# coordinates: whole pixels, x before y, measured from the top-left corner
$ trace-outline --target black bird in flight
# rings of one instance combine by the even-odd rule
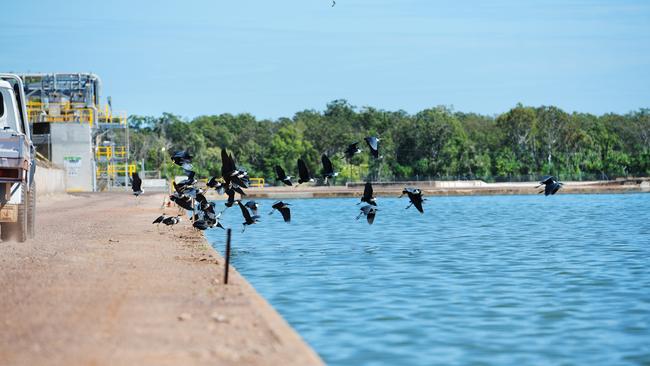
[[[331,7],[334,7],[336,5],[336,1],[334,0],[332,0],[332,4]]]
[[[133,194],[137,197],[143,193],[145,192],[142,189],[142,181],[137,172],[133,172],[131,177]]]
[[[550,177],[545,177],[536,188],[543,186],[541,185],[545,185],[545,189],[544,190],[539,192],[540,194],[543,193],[547,196],[549,195],[553,195],[562,187],[563,183],[557,181],[554,176],[548,176]]]
[[[221,213],[219,213],[219,214],[215,216],[211,215],[208,214],[206,221],[210,227],[218,227],[222,229],[222,230],[226,230],[225,229],[219,220],[221,215]]]
[[[373,195],[373,188],[371,183],[370,182],[366,182],[363,195],[360,200],[360,201],[357,205],[363,202],[365,202],[371,205],[376,206],[377,206],[376,199]]]
[[[210,227],[206,221],[204,220],[195,220],[193,223],[193,227],[199,230],[203,230],[202,231],[207,229]]]
[[[174,162],[175,164],[179,166],[183,166],[185,164],[191,163],[193,158],[189,153],[188,151],[177,151],[172,154],[171,158]]]
[[[380,140],[379,138],[372,136],[368,137],[367,137],[363,140],[365,140],[370,149],[370,151],[374,158],[379,158],[379,153],[378,149],[379,149],[378,143]]]
[[[246,202],[245,205],[251,212],[253,216],[258,215],[259,203],[258,205],[255,201],[251,200]]]
[[[219,194],[224,194],[225,188],[223,183],[219,182],[217,177],[215,176],[210,179],[206,184],[206,186],[210,188],[214,188],[218,193]]]
[[[288,207],[290,204],[282,202],[283,201],[276,201],[272,206],[273,210],[268,214],[271,215],[276,210],[280,211],[285,222],[287,222],[287,223],[291,221],[291,215],[290,208]]]
[[[234,205],[235,201],[235,192],[233,189],[229,188],[228,187],[225,191],[226,195],[228,196],[227,201],[223,204],[227,207],[226,208],[232,207]]]
[[[226,149],[222,149],[221,152],[221,158],[222,162],[221,169],[221,174],[227,186],[230,184],[230,177],[231,173],[235,170],[235,166],[233,161],[231,161],[230,157],[227,152]]]
[[[195,200],[200,204],[201,209],[202,209],[208,205],[208,201],[206,197],[204,196],[203,192],[199,191],[195,196]]]
[[[218,227],[222,229],[223,230],[225,230],[224,226],[220,223],[219,219],[218,219],[209,225],[211,226],[209,227]]]
[[[201,207],[204,214],[204,219],[209,227],[218,227],[222,229],[225,229],[219,221],[221,213],[217,214],[215,212],[215,204],[212,202],[210,202],[206,205]]]
[[[173,181],[172,180],[172,185],[175,191],[178,195],[183,195],[185,190],[187,189],[186,185],[182,185]]]
[[[184,193],[186,189],[191,188],[197,181],[198,180],[194,179],[195,174],[193,171],[189,171],[188,178],[181,181],[179,183],[173,182],[173,185],[175,189],[179,194],[183,194]]]
[[[410,202],[406,209],[410,208],[411,206],[415,206],[417,210],[421,213],[423,213],[423,209],[422,205],[424,200],[422,195],[422,191],[417,188],[404,188],[401,195],[399,197],[401,198],[404,194],[408,195]]]
[[[336,177],[339,173],[338,172],[334,172],[334,169],[332,164],[330,160],[327,156],[326,154],[323,154],[321,158],[322,163],[323,167],[323,171],[324,183],[327,184],[329,179]]]
[[[292,186],[291,177],[286,175],[286,174],[283,168],[276,164],[275,168],[276,176],[276,180],[281,181],[286,185],[288,186]]]
[[[192,219],[192,221],[194,221],[203,220],[205,217],[206,216],[204,211],[200,209],[196,209],[194,212]]]
[[[237,193],[238,193],[242,196],[246,196],[246,194],[240,186],[234,183],[231,183],[231,189]]]
[[[358,147],[359,143],[360,142],[356,142],[352,144],[351,144],[347,147],[345,151],[345,155],[348,160],[352,159],[354,155],[361,152],[361,149]]]
[[[171,157],[175,164],[182,167],[186,175],[192,175],[192,180],[194,173],[192,170],[192,161],[193,157],[189,153],[188,151],[175,151]]]
[[[191,198],[187,196],[182,195],[184,196],[179,195],[176,193],[173,194],[168,197],[171,201],[175,203],[180,207],[184,209],[189,211],[193,211],[195,209],[192,205]]]
[[[313,182],[314,180],[310,176],[309,170],[308,169],[305,163],[302,159],[298,159],[297,162],[299,177],[298,184],[300,184],[308,182]]]
[[[184,189],[183,195],[195,200],[203,194],[203,190],[202,189],[191,186],[192,187],[185,190]]]
[[[211,202],[204,205],[202,203],[198,210],[195,210],[195,213],[193,217],[194,224],[192,225],[196,228],[200,230],[204,230],[208,228],[219,227],[223,229],[225,228],[220,224],[219,220],[221,213],[215,215],[214,207],[214,203]],[[201,221],[201,223],[195,223]]]
[[[360,220],[358,219],[363,215],[365,215],[367,219],[368,224],[373,224],[375,217],[376,213],[379,209],[371,205],[365,205],[360,208],[360,213],[356,218],[356,220]]]
[[[248,174],[245,170],[237,168],[233,157],[227,153],[226,148],[221,150],[222,165],[221,170],[222,175],[227,187],[232,183],[244,188],[249,188],[249,178]]]
[[[251,215],[247,208],[240,202],[242,201],[237,201],[240,208],[245,221],[242,224],[242,232],[244,232],[246,227],[247,226],[255,224],[258,222],[259,216],[257,215],[251,216]]]

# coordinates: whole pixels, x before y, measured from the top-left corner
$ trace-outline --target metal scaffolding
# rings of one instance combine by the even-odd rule
[[[62,143],[60,139],[53,138],[52,132],[61,128],[51,129],[52,124],[79,124],[88,126],[90,132],[88,162],[92,169],[74,171],[89,171],[92,191],[98,191],[129,186],[129,177],[136,169],[136,165],[129,162],[129,132],[126,112],[119,112],[112,109],[110,97],[107,104],[101,105],[100,98],[102,83],[97,75],[90,73],[48,73],[46,74],[22,74],[27,102],[28,116],[34,132],[34,141],[39,152],[56,164],[65,165],[74,159],[58,156],[53,150],[53,144]]]

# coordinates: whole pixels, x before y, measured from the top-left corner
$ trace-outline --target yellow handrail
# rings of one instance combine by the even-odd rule
[[[40,122],[70,122],[87,123],[92,126],[94,123],[127,125],[127,113],[123,111],[112,111],[105,105],[103,109],[97,106],[95,108],[89,107],[81,103],[61,102],[54,102],[46,103],[30,100],[27,104],[28,117],[31,123]]]
[[[92,126],[94,119],[94,112],[92,108],[88,108],[82,105],[75,105],[75,103],[65,102],[54,102],[46,104],[35,101],[28,101],[27,106],[28,119],[33,123],[36,122],[69,122],[88,123]]]
[[[96,155],[98,159],[102,158],[106,158],[108,160],[114,158],[121,159],[125,159],[127,151],[125,146],[114,146],[116,147],[108,146],[98,146],[96,151]]]
[[[256,178],[249,178],[250,183],[250,187],[264,188],[265,182],[264,178],[260,178],[254,177]]]
[[[105,167],[97,167],[96,172],[97,176],[101,176],[101,175],[105,174],[113,176],[117,174],[125,174],[132,175],[136,170],[136,164],[110,164]]]

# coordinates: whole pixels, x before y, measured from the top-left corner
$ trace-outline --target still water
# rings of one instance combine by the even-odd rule
[[[262,222],[241,232],[241,213],[236,206],[225,212],[222,223],[233,228],[233,264],[330,365],[650,365],[650,194],[592,195],[559,194],[554,196],[429,197],[422,216],[413,208],[406,210],[407,198],[379,198],[379,211],[373,226],[364,220],[354,221],[359,209],[356,199],[318,199],[284,200],[292,204],[292,224],[285,224],[278,212],[269,217],[272,201],[261,201]],[[220,229],[206,232],[216,249],[223,254],[225,233]]]

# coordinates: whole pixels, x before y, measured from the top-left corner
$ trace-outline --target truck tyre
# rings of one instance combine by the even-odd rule
[[[35,220],[36,212],[36,185],[33,179],[30,185],[30,192],[26,195],[27,213],[27,230],[29,239],[33,239],[35,236],[35,228],[36,224]]]
[[[23,197],[22,204],[18,205],[17,214],[17,223],[3,223],[1,232],[2,240],[15,240],[19,242],[26,242],[28,234],[27,222],[28,217],[27,213],[29,204],[26,189],[27,188],[25,183],[21,183]]]

